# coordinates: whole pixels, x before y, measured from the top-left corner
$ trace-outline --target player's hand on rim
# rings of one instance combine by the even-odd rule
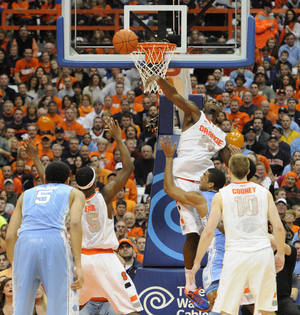
[[[121,129],[120,129],[118,121],[113,119],[114,118],[109,118],[106,123],[107,127],[105,130],[110,132],[111,136],[116,140],[118,139],[122,139],[122,136]]]
[[[146,80],[145,84],[145,88],[147,88],[149,84],[153,82],[153,81],[157,81],[162,78],[158,75],[155,75],[150,77]]]
[[[161,137],[160,141],[160,145],[163,150],[164,153],[166,157],[173,157],[174,153],[175,153],[176,143],[176,141],[173,145],[172,147],[171,142],[171,136],[169,136],[168,141],[166,136],[162,137]]]

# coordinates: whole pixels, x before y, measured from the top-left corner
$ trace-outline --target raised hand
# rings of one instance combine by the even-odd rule
[[[231,153],[231,156],[237,154],[242,154],[242,153],[241,149],[233,145],[229,144],[228,147]]]
[[[113,119],[114,118],[109,118],[106,123],[107,125],[105,130],[110,132],[111,136],[116,140],[118,140],[122,139],[122,135],[121,130],[119,126],[118,121]]]
[[[173,157],[173,156],[175,152],[176,142],[175,142],[172,147],[171,142],[171,137],[169,136],[168,142],[166,136],[162,137],[161,137],[160,141],[160,145],[163,150],[166,157]]]
[[[22,145],[20,149],[25,152],[28,156],[29,158],[33,160],[33,159],[38,158],[39,149],[38,148],[38,143],[34,146],[31,138],[27,139],[23,139],[22,141]]]

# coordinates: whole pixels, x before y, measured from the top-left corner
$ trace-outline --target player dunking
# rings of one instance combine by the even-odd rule
[[[38,288],[42,283],[47,294],[47,315],[70,315],[79,314],[78,296],[75,290],[81,288],[83,283],[83,275],[81,267],[81,244],[82,238],[81,219],[85,201],[83,193],[72,187],[68,186],[70,171],[66,164],[59,162],[52,162],[46,167],[45,174],[46,184],[35,187],[26,191],[19,199],[10,221],[6,237],[7,253],[10,261],[13,265],[13,307],[15,315],[32,314]],[[66,235],[66,228],[64,223],[70,212],[70,231],[72,250],[74,256],[76,281],[73,282],[73,259]]]
[[[82,264],[85,281],[83,288],[79,292],[79,302],[81,306],[92,298],[103,297],[107,298],[116,313],[136,315],[143,310],[134,285],[121,263],[113,251],[118,248],[119,243],[115,234],[112,203],[113,197],[124,187],[134,168],[128,151],[122,140],[121,130],[117,122],[112,119],[106,123],[111,134],[115,139],[118,147],[120,150],[123,167],[112,182],[108,184],[102,189],[101,193],[95,192],[96,182],[96,175],[94,170],[89,167],[83,167],[76,172],[76,181],[80,189],[84,192],[86,199],[85,207],[82,218],[83,230],[82,255]]]
[[[166,135],[165,138],[161,138],[160,143],[166,157],[166,162],[164,174],[164,190],[168,195],[177,201],[194,206],[197,210],[203,222],[206,222],[210,211],[210,205],[213,197],[219,189],[223,187],[225,183],[225,176],[223,172],[215,168],[209,168],[202,176],[200,180],[200,187],[201,193],[194,191],[187,192],[180,188],[175,186],[172,175],[172,165],[173,155],[175,152],[175,144],[171,147],[171,136],[167,142]],[[203,298],[199,297],[196,301],[197,305],[201,306],[201,310],[206,311],[213,305],[220,277],[224,252],[225,236],[216,228],[213,242],[211,244],[208,257],[208,262],[203,274],[203,282],[206,293],[209,300],[209,305]]]
[[[214,100],[209,101],[204,105],[203,112],[192,102],[181,97],[175,88],[165,80],[158,76],[153,76],[148,79],[147,84],[153,81],[157,82],[165,95],[169,99],[179,108],[184,111],[184,118],[182,132],[177,151],[178,156],[174,159],[173,168],[173,173],[176,186],[181,188],[186,191],[199,191],[199,180],[206,170],[214,167],[213,163],[211,159],[215,153],[220,152],[224,162],[227,164],[231,154],[229,149],[226,146],[226,134],[214,124],[218,115],[221,110],[217,102]],[[196,209],[192,206],[177,201],[177,205],[180,216],[180,223],[183,235],[186,235],[186,241],[184,245],[183,251],[185,266],[186,283],[185,292],[186,296],[193,302],[197,309],[198,291],[195,282],[191,284],[188,280],[190,277],[202,227],[201,220]]]
[[[211,212],[206,227],[203,232],[198,246],[197,253],[193,268],[193,278],[200,267],[200,263],[213,238],[215,230],[222,215],[226,238],[225,247],[226,251],[224,256],[222,273],[213,312],[224,314],[237,314],[241,298],[244,293],[244,289],[247,285],[255,300],[255,306],[254,315],[260,311],[262,315],[273,314],[277,308],[274,302],[276,298],[276,273],[282,269],[284,264],[284,249],[285,235],[284,230],[271,194],[264,187],[247,181],[246,177],[249,171],[249,161],[243,154],[238,154],[231,157],[229,164],[229,170],[231,177],[231,184],[223,188],[214,196],[211,206]],[[268,217],[273,227],[277,251],[274,265],[274,257],[269,238],[267,225]]]

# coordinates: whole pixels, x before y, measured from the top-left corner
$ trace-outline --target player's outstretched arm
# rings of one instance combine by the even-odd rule
[[[285,232],[280,218],[276,207],[274,203],[273,198],[270,192],[266,192],[268,193],[268,211],[269,219],[273,227],[273,229],[275,240],[277,251],[277,252],[274,258],[275,260],[275,268],[277,273],[282,270],[284,266],[284,262],[285,258],[284,259],[285,251]]]
[[[185,115],[194,115],[193,120],[196,119],[195,121],[199,120],[201,113],[197,106],[192,102],[184,99],[178,92],[174,86],[173,86],[164,79],[162,78],[158,75],[155,75],[149,78],[148,78],[145,85],[147,86],[150,82],[156,81],[168,99],[169,99],[185,113]]]
[[[6,236],[5,243],[7,254],[9,260],[11,265],[13,264],[14,250],[15,246],[18,236],[17,237],[17,232],[21,225],[22,219],[22,213],[23,193],[19,198],[17,202],[16,206],[14,210],[8,226]]]
[[[214,236],[214,232],[218,225],[220,221],[222,210],[222,198],[220,193],[218,193],[213,197],[211,205],[211,211],[208,220],[207,224],[201,236],[200,241],[198,245],[196,256],[194,261],[194,265],[192,269],[192,279],[195,279],[196,272],[200,269],[200,265],[204,255],[206,252]]]
[[[70,287],[74,290],[80,289],[82,286],[84,281],[82,269],[81,264],[81,256],[82,234],[82,226],[81,221],[84,205],[85,207],[85,195],[80,191],[76,189],[73,189],[70,194],[69,200],[70,216],[70,237],[72,250],[74,258],[75,268],[75,280]]]
[[[121,160],[123,167],[121,171],[117,175],[114,180],[104,187],[102,191],[103,196],[107,204],[111,203],[114,197],[125,185],[130,177],[130,176],[134,169],[134,166],[130,156],[129,152],[122,139],[121,130],[117,121],[110,119],[107,123],[108,130],[116,142],[121,154]]]
[[[207,204],[205,199],[202,195],[197,192],[188,192],[178,187],[174,184],[172,171],[173,157],[175,150],[176,143],[174,143],[172,147],[171,142],[171,137],[168,138],[165,136],[160,138],[160,145],[166,157],[166,161],[164,175],[164,190],[169,196],[175,200],[184,204],[188,204],[194,206],[198,211],[201,217],[203,217],[208,213],[208,209]]]
[[[21,150],[23,150],[34,163],[35,167],[36,166],[38,174],[43,183],[44,183],[44,181],[45,169],[40,160],[38,155],[39,151],[38,147],[38,143],[34,146],[31,138],[27,139],[24,138],[22,142],[22,145]]]

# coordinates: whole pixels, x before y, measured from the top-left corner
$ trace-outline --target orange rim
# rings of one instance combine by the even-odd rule
[[[148,63],[159,63],[163,62],[164,58],[164,53],[168,52],[172,52],[177,48],[176,44],[164,42],[156,42],[148,43],[150,42],[146,42],[144,43],[138,43],[136,51],[143,53],[145,53],[145,62]]]

